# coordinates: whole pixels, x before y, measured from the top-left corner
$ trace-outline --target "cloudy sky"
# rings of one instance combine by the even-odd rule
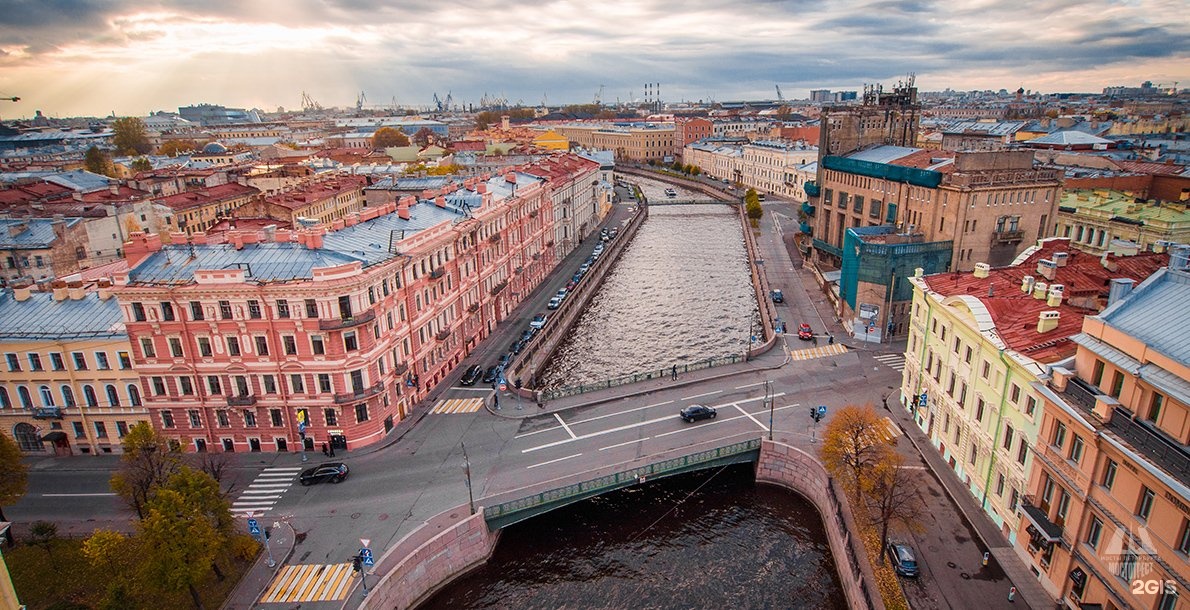
[[[324,105],[352,105],[362,90],[371,104],[429,105],[434,93],[476,105],[485,94],[527,104],[590,103],[602,84],[604,102],[644,98],[644,82],[659,82],[664,100],[773,99],[778,84],[787,97],[804,97],[811,88],[860,89],[865,82],[891,83],[913,71],[922,90],[1023,88],[1041,91],[1098,91],[1109,85],[1137,85],[1144,80],[1190,87],[1190,42],[1187,0],[584,0],[158,0],[0,0],[0,96],[21,96],[20,103],[0,102],[0,117],[31,116],[38,109],[51,116],[143,114],[199,102],[267,109],[300,107],[302,91]]]

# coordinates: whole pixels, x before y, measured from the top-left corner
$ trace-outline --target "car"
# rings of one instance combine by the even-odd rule
[[[513,355],[517,355],[521,352],[524,347],[524,340],[518,340],[510,345],[509,350],[509,354]]]
[[[551,310],[555,310],[559,308],[562,302],[562,298],[556,296],[551,298],[547,305],[547,309]]]
[[[717,413],[713,407],[699,404],[692,404],[681,410],[679,414],[682,420],[688,422],[692,422],[703,419],[714,419]]]
[[[919,575],[918,564],[914,552],[908,545],[901,543],[889,541],[886,550],[894,571],[898,574],[905,577],[914,578]]]
[[[555,296],[561,300],[563,300],[567,297],[568,293],[568,289],[564,288],[559,290],[558,291]]]
[[[531,328],[539,329],[543,328],[548,320],[548,315],[544,313],[539,313],[534,317],[530,323]]]
[[[466,370],[460,380],[460,384],[466,386],[474,385],[482,377],[483,369],[478,365],[473,365]]]
[[[579,280],[573,279],[566,285],[567,290],[573,290],[577,287],[578,281]]]
[[[618,230],[613,228],[609,231],[608,235],[609,239],[614,239],[616,238],[618,234]]]
[[[813,332],[809,324],[803,323],[799,325],[798,331],[798,335],[799,339],[804,340],[812,340],[814,336]]]
[[[770,296],[773,303],[784,303],[783,292],[779,289],[775,289],[770,292]]]
[[[593,255],[596,254],[602,253],[604,249],[603,243],[599,243],[594,247],[593,251]]]
[[[539,329],[536,328],[531,327],[524,330],[520,339],[523,344],[527,345],[530,340],[535,336]]]
[[[501,371],[500,366],[494,365],[488,368],[484,373],[481,380],[485,383],[491,383],[495,382],[499,375]]]
[[[347,477],[349,470],[346,464],[339,462],[333,462],[331,463],[324,463],[307,469],[300,473],[299,480],[301,485],[307,486],[326,481],[337,484]]]
[[[590,267],[591,262],[590,260],[582,264],[579,269],[579,274],[576,275],[581,279],[582,275],[588,271]]]

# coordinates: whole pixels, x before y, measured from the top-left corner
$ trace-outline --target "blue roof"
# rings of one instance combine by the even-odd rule
[[[45,180],[71,189],[85,192],[89,192],[108,188],[110,181],[108,177],[83,170],[72,170],[45,176]]]
[[[1162,268],[1140,285],[1126,298],[1112,305],[1098,315],[1106,323],[1145,343],[1148,347],[1166,355],[1178,362],[1190,362],[1190,307],[1185,307],[1190,300],[1190,272]]]
[[[94,293],[87,293],[83,299],[55,301],[50,293],[31,293],[30,298],[24,301],[17,301],[11,290],[0,293],[0,341],[52,340],[113,337],[118,338],[127,336],[122,313],[115,298],[102,300]]]
[[[0,219],[0,249],[26,249],[49,248],[56,237],[53,228],[53,220],[44,218],[33,218],[31,219]],[[73,217],[64,219],[67,227],[72,227],[81,222],[81,218]],[[24,229],[14,235],[13,231],[23,225]]]

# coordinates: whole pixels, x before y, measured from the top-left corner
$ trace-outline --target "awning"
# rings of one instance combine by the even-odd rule
[[[65,432],[59,430],[55,430],[47,433],[41,437],[41,441],[56,442],[63,441],[67,439]]]
[[[1045,512],[1038,507],[1027,504],[1021,504],[1020,508],[1029,522],[1031,523],[1041,538],[1047,542],[1053,543],[1061,540],[1062,528],[1049,521]]]

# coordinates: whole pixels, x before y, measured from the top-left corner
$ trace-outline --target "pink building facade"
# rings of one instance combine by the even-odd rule
[[[378,442],[545,278],[555,266],[553,189],[566,186],[564,180],[547,180],[516,170],[501,175],[470,179],[447,192],[429,191],[348,215],[337,231],[321,226],[293,231],[230,231],[226,243],[208,243],[204,236],[175,236],[169,246],[154,235],[135,234],[126,247],[130,270],[116,277],[115,292],[126,321],[134,361],[154,427],[186,451],[290,451],[319,448],[322,443],[352,449]]]

